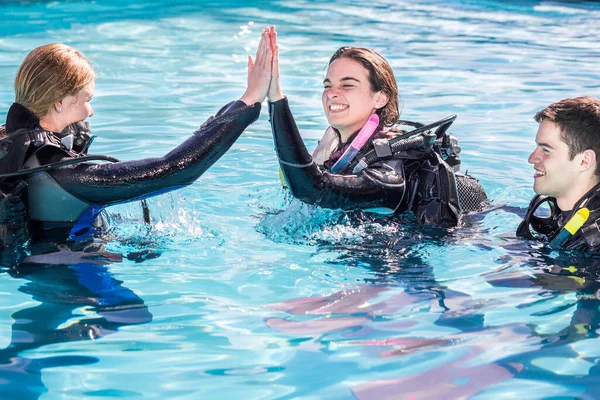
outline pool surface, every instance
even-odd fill
[[[135,1],[100,0],[0,2],[0,122],[13,101],[13,78],[26,53],[43,43],[60,42],[76,47],[91,59],[98,73],[91,126],[97,138],[90,151],[126,160],[164,155],[225,104],[240,97],[246,86],[246,55],[255,52],[261,27],[275,23],[279,32],[282,84],[308,148],[313,149],[326,127],[320,100],[326,61],[340,45],[373,47],[391,62],[400,88],[404,119],[432,122],[452,114],[459,115],[451,130],[462,146],[462,169],[478,178],[495,204],[508,206],[471,219],[452,231],[424,227],[379,215],[320,209],[292,200],[281,187],[266,107],[233,148],[191,187],[149,200],[154,225],[145,228],[137,203],[108,209],[114,230],[103,240],[112,257],[74,258],[66,265],[44,265],[0,270],[0,399],[132,398],[165,399],[423,399],[462,398],[593,399],[600,393],[600,306],[597,261],[551,251],[513,237],[521,214],[532,196],[533,168],[526,161],[534,146],[536,112],[559,99],[584,95],[600,96],[600,3],[587,1],[419,1],[397,0],[351,1]]]

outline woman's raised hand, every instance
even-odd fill
[[[269,39],[270,49],[272,53],[272,65],[270,86],[268,92],[267,96],[270,102],[275,102],[282,99],[284,97],[281,90],[280,79],[278,51],[277,38],[277,33],[274,26],[271,26],[268,30],[268,35]]]
[[[248,75],[247,90],[241,98],[241,100],[248,105],[252,105],[256,103],[261,103],[267,95],[269,88],[272,72],[273,54],[270,43],[270,28],[265,28],[262,32],[260,42],[257,51],[255,61],[250,55],[248,58]]]

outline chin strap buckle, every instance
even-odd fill
[[[74,143],[73,134],[68,134],[70,135],[65,136],[62,138],[60,140],[63,146],[69,151],[71,151],[73,147],[73,141]]]

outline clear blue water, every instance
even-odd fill
[[[384,218],[312,208],[287,198],[280,186],[266,108],[260,118],[216,165],[190,187],[149,201],[155,223],[150,231],[144,228],[137,204],[111,209],[115,232],[106,240],[109,251],[126,256],[121,262],[94,259],[69,265],[7,270],[0,272],[0,388],[3,398],[36,399],[88,398],[271,399],[571,398],[596,398],[600,392],[599,302],[594,294],[598,286],[595,262],[543,251],[537,245],[513,239],[520,216],[500,210],[450,232],[405,225]],[[13,100],[12,83],[16,69],[29,50],[44,43],[63,42],[82,50],[99,70],[91,126],[99,137],[91,150],[124,159],[163,155],[227,102],[241,96],[245,85],[245,55],[254,51],[261,26],[276,23],[280,34],[282,83],[307,144],[312,148],[327,126],[319,103],[324,68],[331,53],[342,45],[364,45],[380,51],[393,65],[402,95],[404,118],[427,122],[457,113],[453,131],[463,147],[463,168],[479,178],[495,203],[525,208],[532,194],[532,167],[526,163],[537,127],[532,115],[553,101],[585,94],[600,96],[600,4],[594,2],[372,0],[367,5],[351,1],[136,1],[0,2],[0,121]]]

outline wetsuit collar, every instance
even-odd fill
[[[8,112],[6,122],[6,133],[8,134],[17,130],[22,129],[32,130],[40,126],[40,120],[32,112],[22,105],[17,103],[13,103]],[[55,132],[49,132],[62,140],[66,137],[73,134],[71,126],[69,124],[64,131],[59,133]],[[72,137],[66,140],[65,147],[70,150],[72,147]]]
[[[39,125],[39,119],[25,107],[17,103],[13,103],[8,112],[6,122],[6,132],[9,133],[13,132],[19,129],[32,129]]]

